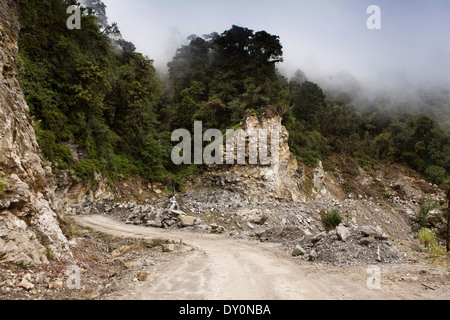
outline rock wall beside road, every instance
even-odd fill
[[[52,188],[52,173],[50,167],[45,167],[38,146],[32,121],[28,114],[28,108],[18,81],[17,63],[19,24],[17,20],[18,14],[18,0],[1,0],[0,5],[0,155],[0,230],[0,261],[30,263],[38,263],[47,262],[48,256],[65,257],[70,257],[71,253],[66,238],[61,231],[59,219],[57,213],[57,201]]]

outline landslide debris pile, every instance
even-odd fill
[[[304,237],[294,248],[292,252],[293,256],[302,258],[309,261],[321,261],[337,265],[354,265],[378,263],[395,263],[402,262],[403,258],[389,239],[390,238],[379,229],[371,226],[364,226],[360,227],[350,224],[341,224],[335,230],[328,232],[321,232],[314,235]]]
[[[188,192],[179,197],[179,203],[173,198],[150,205],[138,205],[131,202],[113,205],[108,214],[129,224],[142,225],[150,227],[173,229],[181,228],[187,231],[209,233],[227,233],[232,237],[258,239],[262,241],[273,241],[282,243],[286,248],[293,251],[293,255],[308,261],[321,261],[337,265],[353,265],[377,263],[400,263],[404,258],[390,240],[396,233],[396,228],[387,228],[389,236],[378,228],[366,225],[367,220],[358,216],[367,209],[363,200],[328,201],[324,200],[311,201],[303,203],[272,203],[236,201],[235,194],[225,191],[214,193],[202,190]],[[332,231],[327,233],[319,212],[326,207],[337,208],[348,214],[345,222]],[[376,223],[384,228],[392,224],[393,220],[384,220],[379,206],[370,213],[373,221],[377,217]],[[373,204],[368,202],[367,207],[374,208]]]

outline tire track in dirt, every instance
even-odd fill
[[[104,216],[96,215],[92,216],[75,216],[76,223],[113,236],[143,238],[163,238],[177,241],[181,240],[196,249],[163,265],[156,267],[149,281],[134,284],[119,299],[166,300],[302,300],[355,299],[384,299],[390,297],[386,292],[369,290],[361,279],[345,277],[341,274],[332,273],[315,276],[291,259],[280,254],[269,244],[249,240],[233,239],[218,235],[192,233],[128,225]]]

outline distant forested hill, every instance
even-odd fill
[[[187,44],[178,49],[169,65],[168,83],[164,83],[157,75],[151,59],[137,52],[135,46],[121,37],[118,26],[107,22],[104,4],[98,0],[90,0],[91,9],[83,9],[82,26],[81,30],[70,30],[66,27],[67,7],[76,1],[50,0],[31,1],[21,0],[21,29],[19,46],[21,82],[31,113],[35,120],[38,140],[44,154],[57,170],[66,170],[83,179],[91,179],[96,171],[113,179],[122,179],[136,173],[149,180],[163,180],[168,178],[179,182],[186,175],[196,171],[197,167],[174,166],[170,159],[172,144],[170,140],[172,130],[180,128],[191,129],[194,121],[203,121],[205,130],[209,128],[227,129],[235,126],[251,114],[262,116],[281,115],[290,133],[290,147],[300,160],[311,166],[335,153],[339,153],[363,163],[378,161],[403,163],[426,175],[428,179],[442,186],[450,181],[450,148],[448,91],[424,91],[414,105],[403,104],[391,109],[389,99],[367,101],[353,99],[351,87],[326,92],[317,84],[298,73],[291,80],[281,76],[276,66],[283,61],[283,49],[280,38],[265,31],[255,31],[244,27],[234,26],[221,33],[214,32],[206,36],[191,36]],[[69,145],[77,144],[86,151],[87,156],[74,160]]]

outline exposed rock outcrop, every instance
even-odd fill
[[[18,74],[16,62],[18,50],[18,41],[19,25],[17,20],[18,14],[18,1],[12,0],[1,0],[0,5],[0,176],[0,182],[3,187],[0,190],[0,260],[5,261],[31,263],[39,263],[46,262],[49,255],[59,257],[67,257],[71,255],[67,240],[61,230],[57,213],[57,201],[51,186],[52,173],[50,167],[44,167],[32,122],[27,113],[28,108],[18,81]]]
[[[279,138],[279,155],[272,164],[264,165],[260,164],[254,165],[220,165],[210,166],[205,173],[189,183],[186,189],[209,187],[218,187],[224,190],[228,190],[239,195],[243,201],[255,202],[260,201],[289,202],[301,202],[316,199],[343,199],[345,196],[338,184],[331,176],[324,171],[321,162],[314,170],[298,162],[296,158],[290,151],[288,142],[289,134],[286,128],[281,124],[282,118],[278,116],[259,119],[255,116],[250,116],[244,123],[243,130],[247,133],[249,128],[256,130],[264,129],[269,131],[277,129]],[[267,139],[270,145],[271,136]],[[248,145],[247,147],[247,158],[248,156]]]

